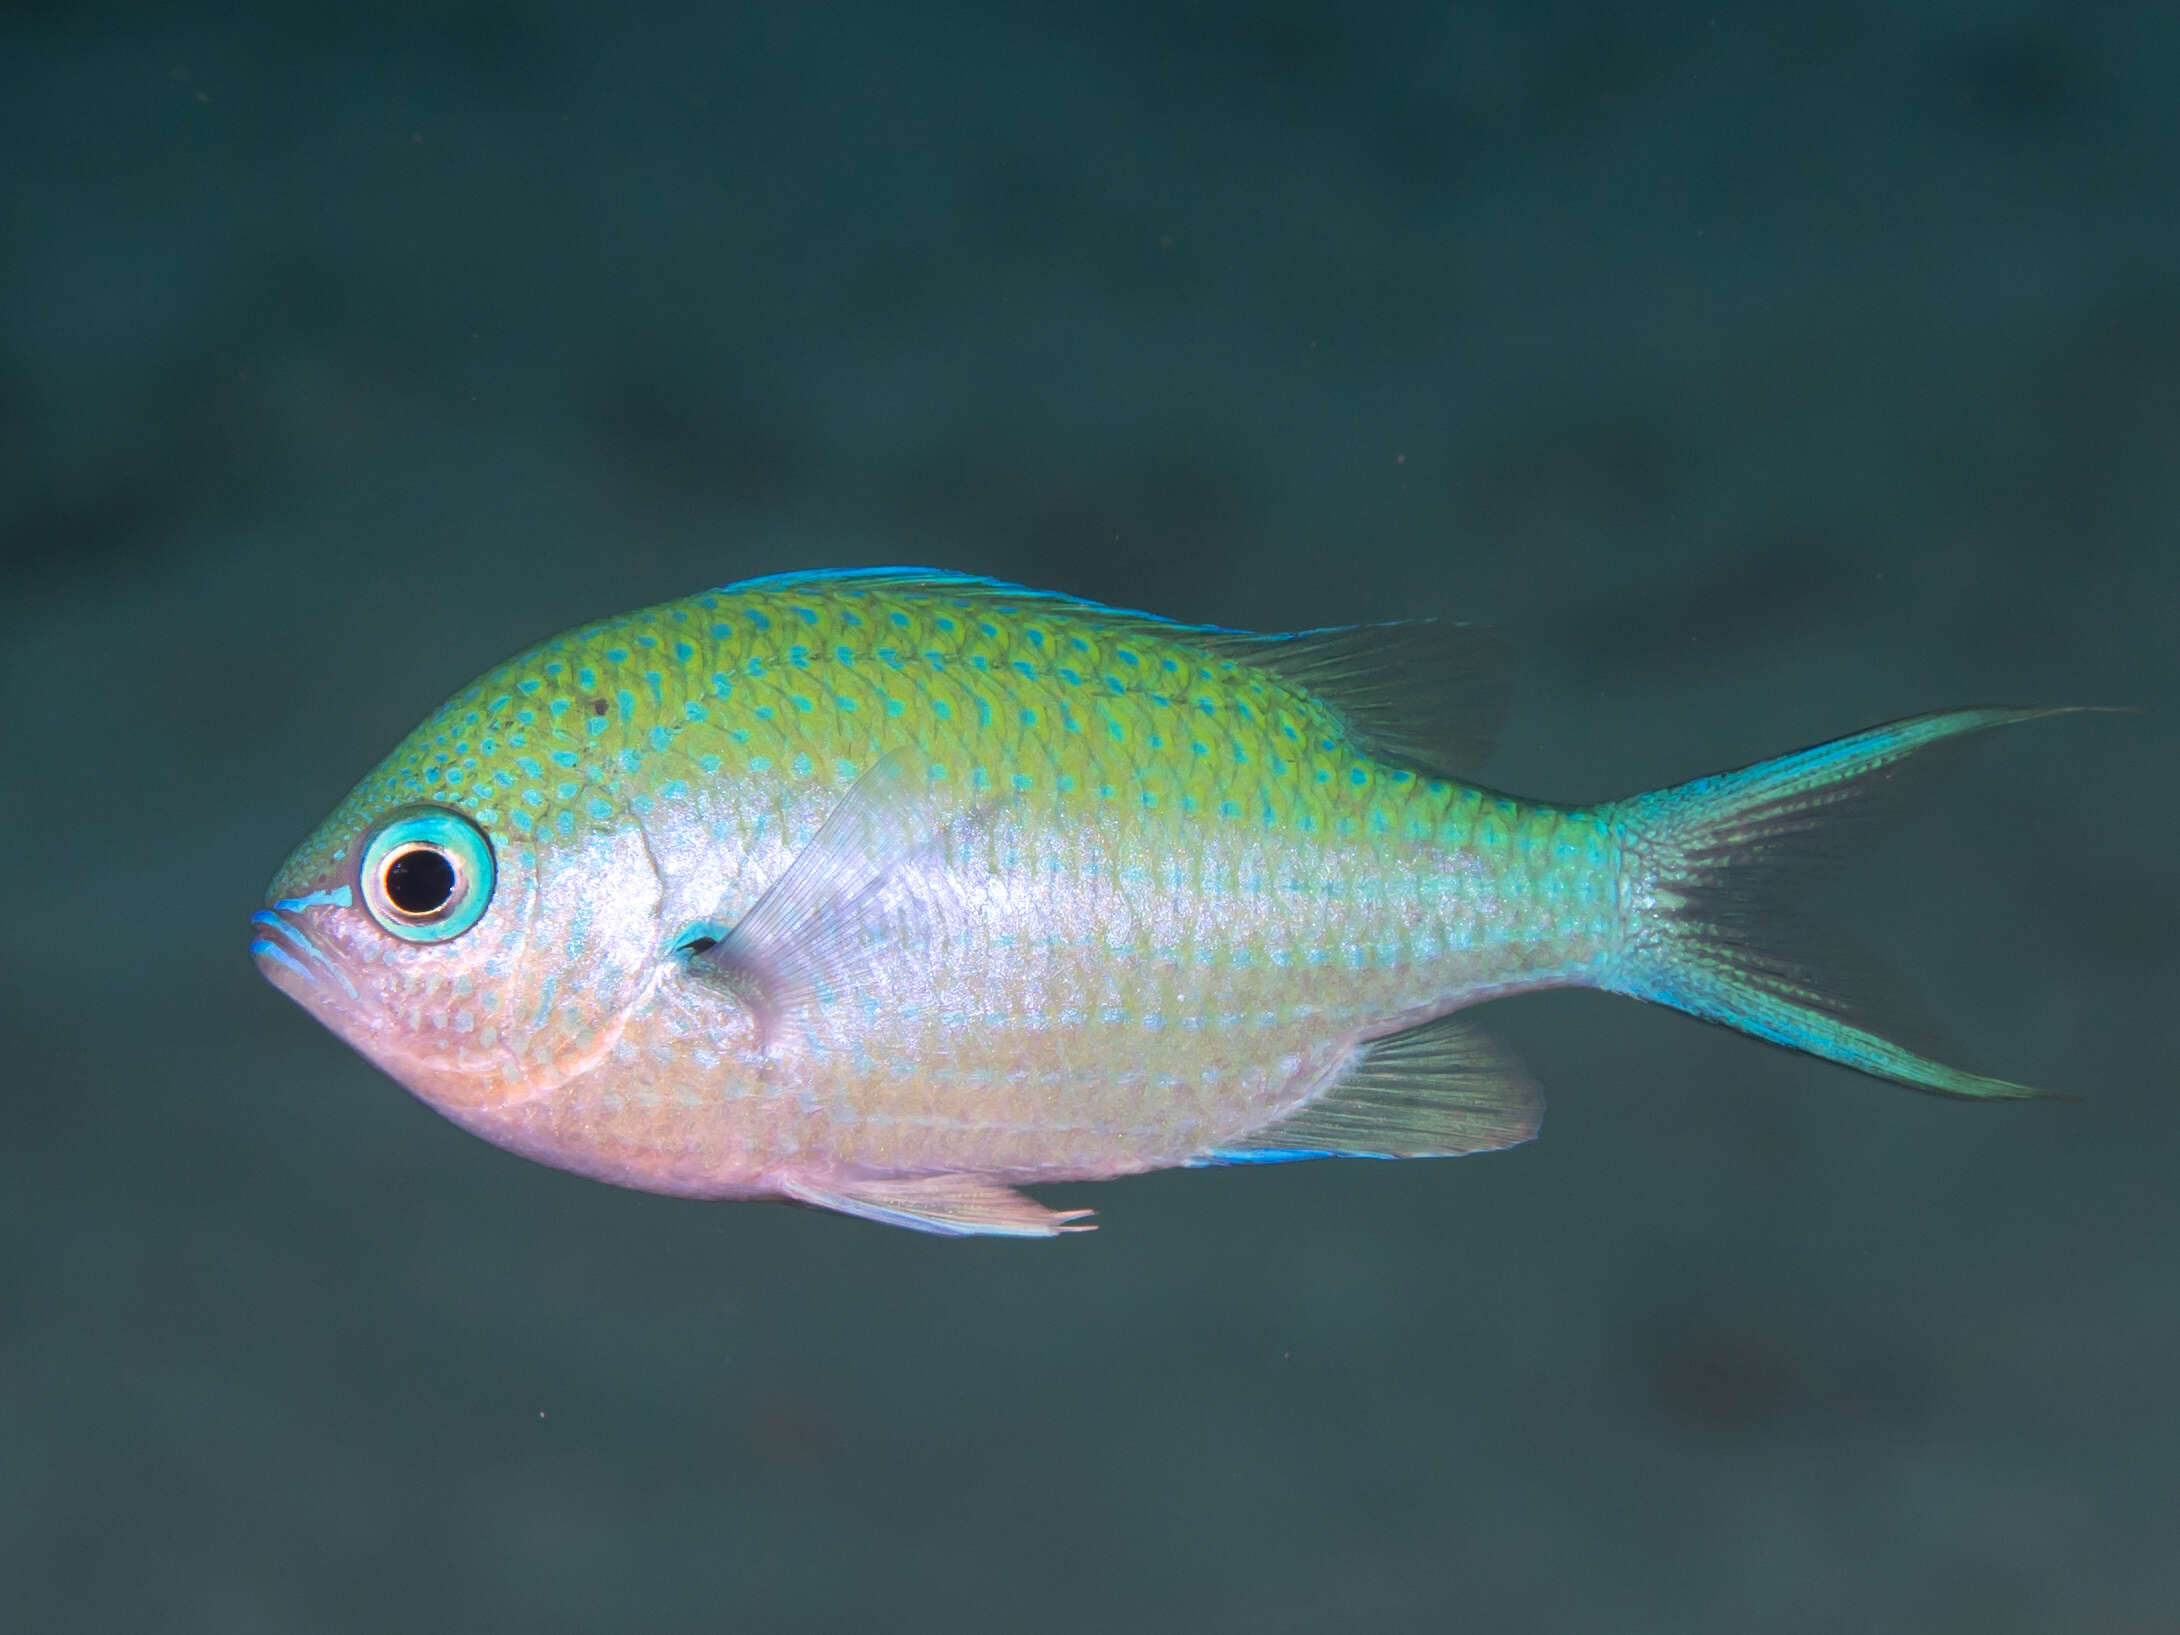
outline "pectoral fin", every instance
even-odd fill
[[[1052,1211],[1014,1189],[980,1176],[948,1174],[912,1178],[792,1180],[782,1186],[786,1196],[796,1202],[877,1222],[943,1236],[992,1235],[1018,1237],[1043,1237],[1095,1229],[1086,1222],[1092,1210]]]
[[[950,826],[924,778],[920,757],[903,749],[881,759],[858,779],[815,835],[767,890],[718,940],[692,948],[689,972],[728,990],[755,1014],[766,1048],[794,1021],[808,1022],[838,999],[883,994],[943,929],[947,909],[960,892],[944,856]]]

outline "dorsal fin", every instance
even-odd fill
[[[1487,627],[1428,618],[1267,635],[1181,621],[989,578],[929,568],[890,567],[776,575],[724,587],[727,591],[788,589],[802,584],[837,591],[882,592],[1034,614],[1040,609],[1063,608],[1114,629],[1204,651],[1215,658],[1261,667],[1330,710],[1364,751],[1423,770],[1459,774],[1471,773],[1486,760],[1508,710],[1508,652],[1502,635]]]
[[[1534,1138],[1542,1122],[1543,1096],[1515,1056],[1487,1033],[1456,1017],[1445,1017],[1364,1044],[1332,1083],[1297,1110],[1204,1157],[1208,1163],[1259,1163],[1334,1156],[1392,1158],[1447,1156],[1505,1148]]]
[[[1376,755],[1429,770],[1456,773],[1472,772],[1487,759],[1506,716],[1510,695],[1505,639],[1487,627],[1427,619],[1323,629],[1290,635],[1213,638],[1213,644],[1272,671],[1334,710],[1360,744]]]

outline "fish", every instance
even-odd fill
[[[1828,977],[1784,945],[1773,890],[1907,761],[1942,743],[2066,710],[1988,707],[1924,714],[1694,782],[1585,806],[1520,799],[1473,780],[1507,710],[1505,643],[1487,628],[1427,618],[1272,635],[1195,625],[940,569],[889,568],[766,576],[604,620],[542,642],[457,692],[372,770],[283,864],[250,927],[257,968],[339,1037],[451,1122],[514,1154],[620,1186],[690,1198],[778,1200],[941,1235],[1047,1237],[1088,1228],[1090,1210],[1046,1208],[1022,1188],[1182,1167],[1479,1154],[1535,1137],[1544,1099],[1521,1060],[1467,1014],[1484,1001],[1538,989],[1588,986],[1666,1007],[1895,1083],[1957,1099],[2019,1100],[2042,1091],[1942,1064],[1859,1017]]]

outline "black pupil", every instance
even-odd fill
[[[425,848],[418,848],[400,854],[386,865],[383,882],[386,897],[399,911],[414,916],[433,914],[444,908],[455,892],[456,874],[453,865],[442,852]]]

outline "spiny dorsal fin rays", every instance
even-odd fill
[[[1543,1095],[1512,1052],[1468,1021],[1450,1015],[1365,1043],[1330,1084],[1297,1110],[1204,1157],[1207,1163],[1246,1163],[1335,1156],[1395,1158],[1457,1155],[1509,1147],[1533,1138],[1541,1127]]]
[[[782,1194],[791,1201],[878,1222],[944,1236],[1048,1237],[1093,1229],[1090,1210],[1054,1211],[997,1181],[975,1175],[942,1174],[903,1178],[784,1178],[780,1183]]]
[[[1210,657],[1264,668],[1332,711],[1366,752],[1432,772],[1471,774],[1486,761],[1507,713],[1510,694],[1508,648],[1503,636],[1488,627],[1422,619],[1268,635],[1188,623],[978,576],[924,568],[891,568],[778,575],[726,587],[727,591],[791,589],[799,584],[820,584],[833,593],[859,590],[1004,610],[1061,609],[1121,631],[1203,650]]]
[[[690,970],[726,988],[755,1014],[768,1052],[788,1023],[848,997],[884,993],[886,969],[941,931],[946,912],[959,896],[957,878],[939,863],[951,826],[933,795],[918,754],[905,748],[888,754],[863,773],[781,875],[717,943],[690,955]]]

